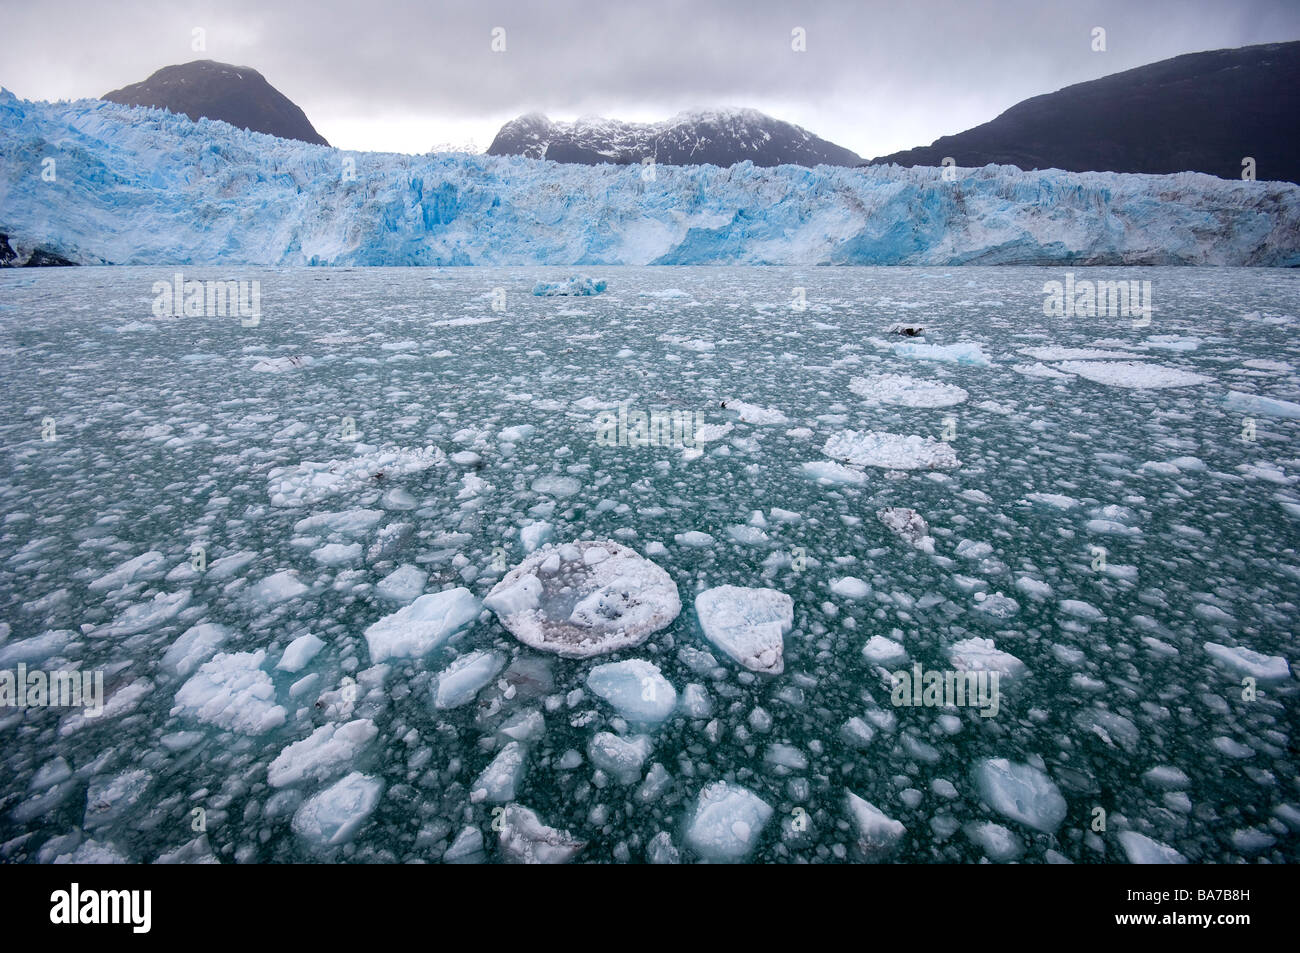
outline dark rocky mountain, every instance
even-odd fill
[[[323,145],[329,145],[315,130],[301,109],[267,82],[256,70],[205,60],[161,68],[144,81],[104,94],[103,99],[124,105],[166,108],[195,120],[205,118],[224,121],[238,127],[283,138]]]
[[[664,165],[694,165],[711,164],[724,167],[750,159],[756,166],[796,165],[813,166],[820,164],[848,166],[863,162],[855,153],[820,138],[799,127],[750,109],[694,111],[658,123],[632,123],[600,118],[583,118],[573,122],[554,122],[539,114],[528,114],[504,124],[487,151],[489,155],[515,155],[575,164],[636,164],[649,157]]]
[[[921,147],[873,159],[867,164],[938,165],[949,155],[959,167],[980,167],[990,163],[1014,165],[1026,170],[1056,168],[1071,171],[1106,171],[1162,174],[1193,170],[1227,178],[1241,178],[1243,158],[1255,158],[1257,179],[1300,182],[1300,124],[1296,119],[1300,87],[1300,41],[1186,54],[1022,101],[987,123]]]

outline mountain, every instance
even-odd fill
[[[981,167],[990,163],[1033,169],[1057,168],[1070,171],[1105,171],[1160,174],[1195,170],[1229,179],[1241,179],[1243,157],[1255,158],[1257,179],[1300,182],[1300,123],[1296,122],[1297,91],[1300,87],[1300,41],[1182,55],[1025,100],[984,125],[936,140],[933,144],[873,159],[869,164],[938,165],[951,156],[958,167]]]
[[[184,64],[164,67],[141,82],[106,93],[101,99],[124,105],[165,108],[194,120],[205,118],[223,121],[243,129],[319,145],[328,145],[327,141],[317,133],[301,109],[267,82],[257,70],[206,60],[200,60]]]
[[[136,110],[96,100],[31,104],[0,90],[0,228],[15,249],[37,247],[80,264],[452,265],[839,264],[1191,264],[1300,266],[1300,186],[1286,183],[1227,181],[1193,173],[1165,176],[1020,171],[1006,166],[966,171],[955,186],[938,169],[670,166],[649,179],[637,166],[553,164],[512,157],[357,153],[355,180],[340,181],[338,155],[318,147],[154,112],[146,123]],[[79,161],[60,163],[57,187],[32,188],[32,171],[44,156],[75,148]],[[210,152],[221,157],[197,175],[194,156]]]
[[[522,116],[503,125],[486,153],[495,156],[518,156],[579,164],[637,164],[651,156],[660,165],[716,165],[724,168],[749,159],[756,166],[768,167],[787,164],[807,166],[825,165],[854,166],[863,162],[855,153],[822,139],[797,126],[749,109],[691,111],[657,123],[634,123],[602,118],[582,118],[574,122],[555,122],[538,113]]]

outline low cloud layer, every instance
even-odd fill
[[[49,8],[4,0],[0,84],[29,99],[92,97],[142,79],[164,65],[205,58],[253,67],[303,108],[324,137],[344,148],[423,152],[442,141],[486,146],[502,121],[526,111],[542,111],[558,119],[593,114],[649,121],[692,107],[732,105],[760,108],[869,157],[923,144],[990,119],[1023,98],[1186,52],[1300,38],[1300,7],[1291,0],[1195,0],[1061,4],[1029,0],[998,2],[819,2],[672,0],[612,4],[573,0],[450,3],[314,1],[267,6],[254,0],[192,4],[71,0],[53,17]],[[1092,50],[1094,27],[1106,30],[1106,52]],[[807,51],[792,50],[792,30],[802,28]],[[504,52],[493,52],[493,30],[504,30]]]

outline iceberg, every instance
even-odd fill
[[[474,620],[479,613],[480,603],[467,588],[460,587],[421,596],[409,605],[373,623],[364,632],[372,661],[377,663],[392,658],[417,658],[426,655],[444,642],[454,633]]]
[[[739,862],[745,860],[754,849],[763,830],[772,817],[773,809],[753,792],[737,784],[720,781],[707,785],[700,791],[694,811],[686,827],[685,843],[703,859],[716,862]]]
[[[318,846],[336,846],[350,841],[378,804],[383,788],[383,782],[375,778],[354,772],[315,795],[303,804],[293,816],[291,828],[306,840]]]

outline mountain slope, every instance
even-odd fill
[[[1257,179],[1300,182],[1300,125],[1296,121],[1296,92],[1300,87],[1300,41],[1182,55],[1025,100],[989,122],[956,135],[941,137],[934,144],[873,159],[870,164],[937,165],[950,156],[960,168],[1006,163],[1025,169],[1057,168],[1072,171],[1108,171],[1162,174],[1193,170],[1232,179],[1241,178],[1243,157],[1255,157]]]
[[[938,169],[664,166],[647,182],[638,167],[561,165],[510,157],[348,153],[98,101],[28,103],[0,90],[0,228],[16,247],[41,247],[79,263],[162,264],[502,265],[555,264],[1138,264],[1300,265],[1300,185],[1225,181],[1202,175],[1146,176],[989,168],[963,172],[956,182],[944,182]],[[60,157],[58,181],[31,185],[46,156]],[[355,176],[343,177],[344,158],[355,160]]]
[[[826,165],[854,166],[863,161],[855,153],[820,138],[799,127],[754,110],[742,109],[688,112],[658,123],[632,123],[600,118],[583,118],[573,122],[554,122],[539,114],[524,115],[504,125],[487,151],[490,156],[514,155],[577,164],[638,164],[648,157],[663,165],[714,165],[725,167],[747,160],[762,168],[786,164],[807,166]]]
[[[103,94],[102,99],[123,105],[165,108],[194,120],[205,118],[224,121],[243,129],[319,145],[329,144],[318,134],[301,109],[267,82],[256,70],[205,60],[161,68],[144,81]]]

